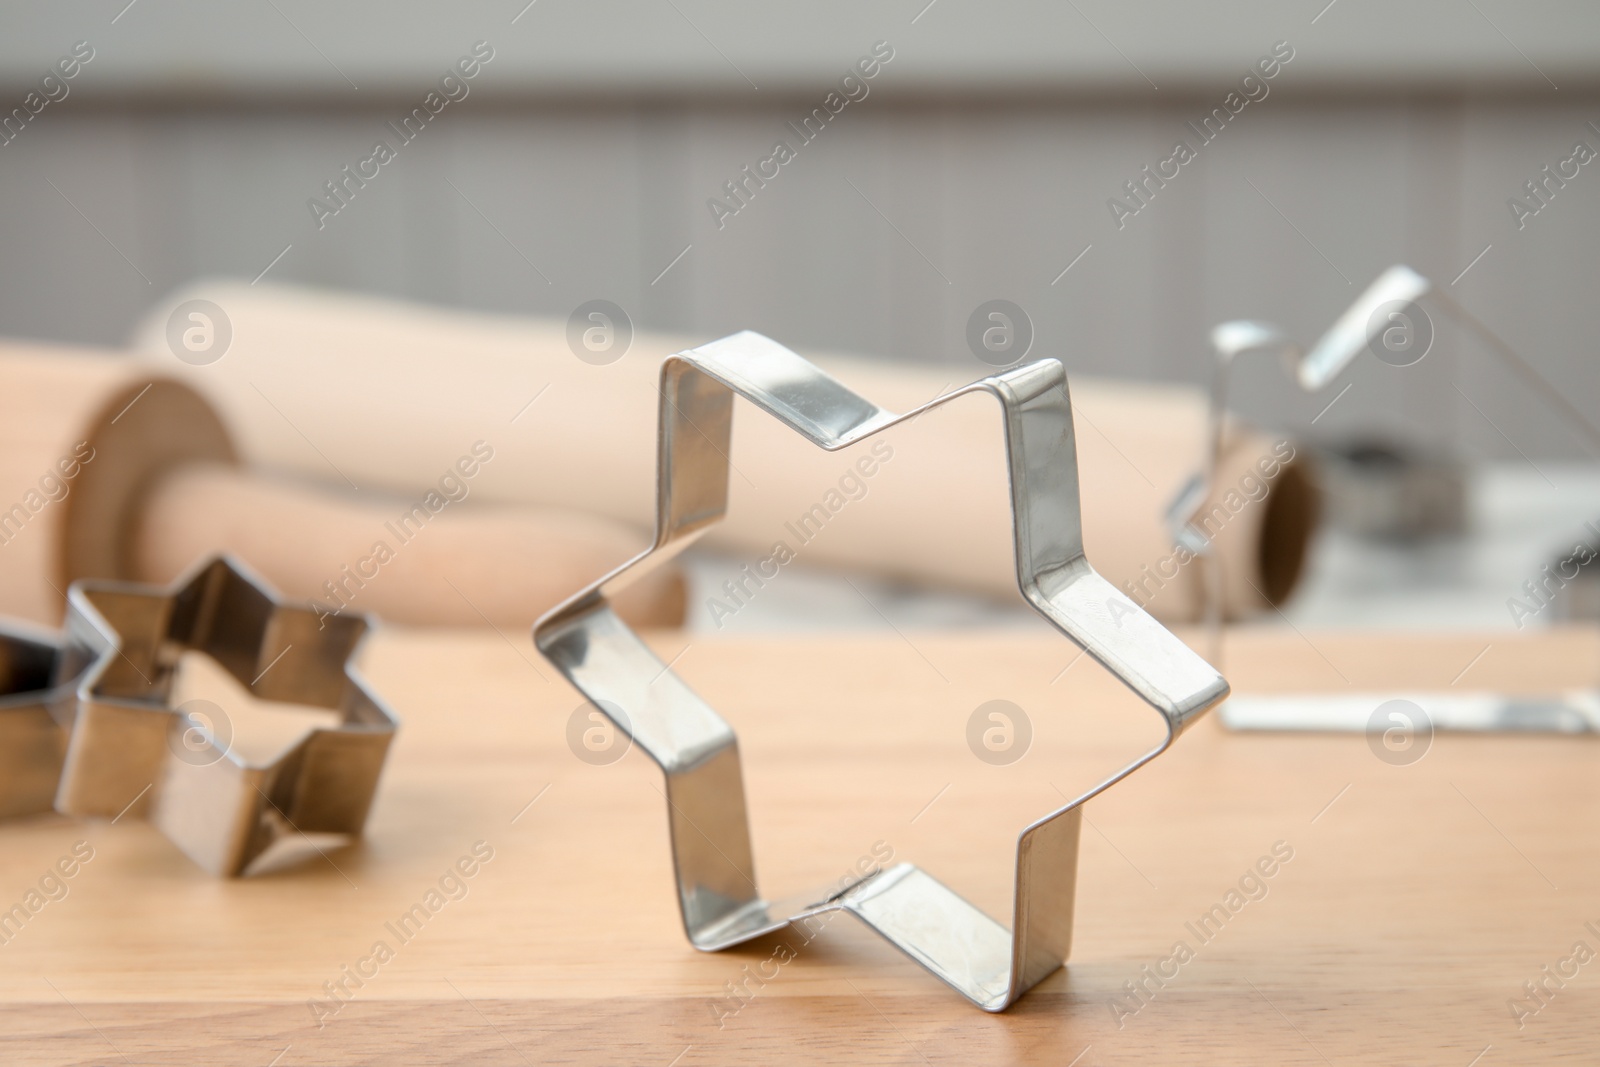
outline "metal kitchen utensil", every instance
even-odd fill
[[[1233,697],[1218,710],[1228,727],[1238,730],[1387,733],[1397,727],[1401,740],[1408,745],[1413,734],[1447,731],[1551,733],[1600,733],[1600,691],[1577,690],[1543,696],[1521,697],[1484,692],[1436,691],[1378,692],[1343,691],[1338,693],[1270,695],[1245,694]]]
[[[10,623],[0,624],[0,818],[51,812],[62,766],[66,736],[57,719],[61,708],[72,699],[72,684],[55,682],[62,651],[61,641],[55,635]]]
[[[743,332],[667,358],[661,371],[656,535],[651,547],[540,619],[532,632],[539,651],[663,769],[681,914],[690,941],[700,950],[718,951],[831,910],[850,912],[982,1009],[999,1012],[1064,963],[1070,948],[1080,816],[1083,804],[1164,751],[1186,726],[1227,695],[1228,685],[1211,666],[1093,570],[1083,553],[1073,421],[1064,369],[1056,359],[1041,360],[967,385],[901,415],[883,410],[789,350],[760,334]],[[736,734],[726,721],[687,687],[613,612],[610,601],[625,586],[676,556],[725,516],[733,397],[739,394],[822,449],[837,450],[956,398],[981,391],[999,400],[1007,448],[1019,586],[1030,605],[1162,714],[1167,730],[1162,743],[1087,792],[1023,829],[1018,839],[1013,930],[1004,927],[915,865],[899,864],[849,885],[770,901],[757,892]]]
[[[1465,460],[1445,452],[1368,433],[1315,447],[1316,466],[1331,523],[1365,541],[1406,544],[1465,535],[1468,512],[1468,472]]]
[[[1209,409],[1208,449],[1204,467],[1181,488],[1165,514],[1174,539],[1202,558],[1208,650],[1214,662],[1222,663],[1221,561],[1194,519],[1215,490],[1223,442],[1232,364],[1242,355],[1274,354],[1291,365],[1299,387],[1311,394],[1331,384],[1361,353],[1384,347],[1387,361],[1403,366],[1426,353],[1409,353],[1418,336],[1408,311],[1427,302],[1467,326],[1521,378],[1546,399],[1572,427],[1600,447],[1600,429],[1484,323],[1410,267],[1395,264],[1374,280],[1308,351],[1290,339],[1273,325],[1250,321],[1226,322],[1212,329],[1213,375]],[[1440,729],[1584,731],[1600,726],[1600,693],[1580,691],[1525,698],[1486,693],[1411,694]],[[1232,696],[1218,711],[1223,722],[1232,728],[1258,730],[1366,730],[1375,704],[1346,692]]]
[[[68,589],[67,643],[59,674],[78,679],[69,717],[70,737],[56,800],[57,810],[70,815],[118,817],[125,813],[148,818],[197,863],[215,875],[238,876],[277,843],[294,835],[360,835],[398,721],[351,663],[371,625],[365,615],[336,615],[281,601],[258,578],[228,556],[203,562],[167,589],[123,582],[80,580]],[[171,706],[171,691],[180,654],[192,650],[207,654],[257,698],[332,710],[339,715],[336,727],[314,729],[276,760],[254,765],[235,752],[220,725]]]

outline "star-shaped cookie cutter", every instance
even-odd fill
[[[1203,559],[1205,619],[1210,657],[1220,664],[1223,652],[1222,561],[1211,549],[1202,511],[1217,490],[1233,364],[1244,357],[1272,356],[1286,363],[1299,387],[1309,395],[1327,388],[1365,353],[1403,368],[1423,359],[1432,343],[1433,327],[1426,307],[1431,306],[1468,328],[1526,387],[1543,398],[1571,429],[1600,449],[1600,426],[1506,341],[1431,280],[1406,265],[1396,263],[1379,275],[1308,349],[1270,323],[1242,320],[1221,323],[1211,331],[1213,365],[1208,420],[1209,445],[1204,466],[1182,486],[1164,514],[1174,539]],[[1398,715],[1407,741],[1419,728],[1473,731],[1600,732],[1600,692],[1590,688],[1531,695],[1457,689],[1397,693],[1340,691],[1246,694],[1230,699],[1218,712],[1223,725],[1240,730],[1381,731],[1386,738]],[[1396,698],[1414,710],[1390,712],[1381,722],[1374,712]],[[1427,338],[1416,351],[1418,333],[1411,317],[1421,310]],[[1392,353],[1379,357],[1379,347]]]
[[[64,756],[65,734],[58,722],[61,710],[72,699],[72,683],[56,681],[63,650],[61,641],[54,635],[8,623],[0,624],[0,819],[52,811]]]
[[[699,950],[719,951],[828,911],[847,910],[981,1008],[999,1012],[1064,963],[1070,950],[1079,829],[1083,804],[1164,751],[1185,727],[1226,696],[1229,686],[1211,666],[1093,570],[1084,556],[1072,415],[1064,366],[1048,358],[969,384],[902,415],[883,410],[794,353],[764,336],[746,331],[670,357],[661,367],[656,534],[650,548],[538,620],[533,632],[535,647],[663,769],[680,908],[688,937]],[[1009,470],[1019,586],[1029,604],[1163,715],[1167,729],[1160,744],[1084,794],[1023,829],[1018,840],[1013,929],[1009,930],[926,873],[905,862],[848,886],[769,902],[756,889],[738,746],[733,728],[694,693],[613,612],[610,601],[623,587],[674,557],[725,515],[728,493],[733,396],[737,393],[826,451],[840,449],[965,394],[991,393],[1001,404]]]
[[[364,827],[397,720],[352,664],[371,623],[361,615],[322,616],[309,605],[288,604],[236,560],[220,557],[205,561],[167,588],[122,582],[79,580],[68,589],[67,648],[62,670],[70,677],[81,670],[69,722],[70,734],[55,807],[66,815],[119,818],[124,814],[146,817],[198,864],[215,875],[237,876],[281,840],[296,834],[358,836]],[[239,756],[219,727],[169,706],[178,660],[185,651],[204,652],[259,699],[337,711],[338,726],[315,728],[278,758],[258,765]]]

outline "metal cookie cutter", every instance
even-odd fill
[[[1185,727],[1228,694],[1227,684],[1213,668],[1097,573],[1084,557],[1071,407],[1063,365],[1050,358],[972,383],[900,416],[881,409],[784,347],[757,333],[743,332],[667,358],[661,371],[656,535],[652,547],[537,621],[534,644],[562,673],[663,768],[680,905],[688,938],[699,950],[718,951],[828,911],[847,910],[981,1008],[999,1012],[1063,964],[1070,950],[1081,805],[1165,750]],[[1001,404],[1012,493],[1017,574],[1023,595],[1035,609],[1161,713],[1168,731],[1159,745],[1081,796],[1023,829],[1018,840],[1013,931],[1008,929],[910,863],[897,865],[853,884],[769,902],[757,892],[737,740],[732,728],[678,678],[613,612],[610,601],[621,589],[677,555],[724,516],[727,502],[733,397],[739,394],[822,449],[837,450],[964,394],[991,393]]]
[[[1301,389],[1310,394],[1329,386],[1358,356],[1380,344],[1389,355],[1378,357],[1399,367],[1421,360],[1432,340],[1431,330],[1420,339],[1409,312],[1429,303],[1471,329],[1516,375],[1547,400],[1575,430],[1600,446],[1600,428],[1489,327],[1412,268],[1395,264],[1378,276],[1309,349],[1304,349],[1273,325],[1252,321],[1228,321],[1212,329],[1213,377],[1209,410],[1209,445],[1204,468],[1182,487],[1165,514],[1174,539],[1203,558],[1208,650],[1213,662],[1222,662],[1222,561],[1210,549],[1210,541],[1194,520],[1215,489],[1222,448],[1232,364],[1241,356],[1267,354],[1286,362]],[[1444,691],[1406,694],[1409,702],[1421,704],[1435,728],[1484,731],[1600,732],[1600,689],[1522,698],[1493,693]],[[1372,711],[1390,695],[1343,692],[1232,696],[1218,711],[1224,723],[1237,730],[1369,730]]]
[[[69,674],[82,667],[56,805],[66,815],[116,817],[126,812],[148,818],[199,865],[216,875],[238,876],[279,841],[295,834],[361,834],[397,720],[351,663],[371,625],[364,615],[319,616],[311,607],[283,603],[256,577],[228,556],[205,561],[167,589],[121,582],[80,580],[69,587],[65,668]],[[207,654],[256,698],[335,710],[338,726],[314,729],[276,760],[258,766],[241,758],[216,726],[170,707],[178,657],[190,649]]]
[[[65,734],[56,720],[72,697],[72,684],[55,681],[63,650],[60,640],[53,635],[5,624],[0,626],[0,818],[51,812],[60,775],[65,748]]]

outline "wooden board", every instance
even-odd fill
[[[80,840],[94,854],[0,951],[0,1063],[380,1064],[1045,1063],[1497,1064],[1595,1060],[1600,1023],[1600,960],[1579,967],[1520,1028],[1508,1006],[1583,943],[1600,951],[1600,748],[1589,738],[1439,735],[1421,761],[1400,767],[1378,760],[1362,735],[1229,735],[1212,720],[1086,810],[1073,960],[1003,1016],[985,1016],[845,916],[807,943],[790,934],[714,956],[690,949],[675,911],[658,771],[637,751],[605,767],[580,762],[565,741],[576,698],[517,634],[395,632],[379,636],[366,667],[405,719],[365,842],[262,877],[230,882],[208,879],[147,825],[40,818],[0,826],[0,909],[22,899]],[[770,895],[833,881],[874,849],[914,862],[1007,921],[1016,830],[1153,741],[1156,717],[1048,633],[912,634],[726,639],[661,634],[658,648],[742,733],[760,882]],[[1470,685],[1582,685],[1600,675],[1600,640],[1593,634],[1382,639],[1258,632],[1234,640],[1227,671],[1238,689],[1317,685],[1407,688]],[[1029,752],[1009,767],[981,763],[966,746],[968,716],[990,699],[1014,700],[1034,725]],[[464,856],[471,870],[403,942],[392,928]],[[307,1004],[359,965],[371,975],[323,1022]],[[1147,967],[1175,972],[1142,1004],[1125,996]],[[1275,849],[1293,856],[1259,881],[1245,877]],[[1193,925],[1218,903],[1227,915],[1203,940]],[[394,958],[362,964],[381,940]],[[1182,940],[1193,958],[1163,964]]]

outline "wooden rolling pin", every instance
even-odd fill
[[[0,346],[0,612],[54,626],[61,620],[64,591],[72,580],[89,577],[168,582],[200,557],[220,550],[234,553],[289,596],[315,600],[328,612],[372,612],[395,622],[525,628],[541,612],[645,545],[647,532],[591,515],[522,506],[484,506],[477,496],[479,481],[500,459],[491,443],[474,434],[436,458],[438,470],[413,493],[391,495],[369,486],[337,492],[241,470],[229,433],[211,406],[191,389],[125,357],[11,342]],[[642,626],[676,625],[684,615],[684,586],[679,575],[631,588],[627,611]]]
[[[593,365],[575,356],[566,321],[445,311],[368,297],[220,281],[198,284],[155,305],[132,341],[150,367],[182,377],[224,411],[251,463],[335,482],[341,476],[412,492],[428,482],[442,450],[491,426],[498,457],[475,491],[489,499],[583,510],[644,526],[654,517],[658,363],[668,354],[710,339],[636,333],[624,356],[609,365]],[[1009,597],[1016,595],[1002,439],[995,404],[975,396],[875,438],[894,450],[870,477],[851,477],[856,454],[825,454],[741,403],[735,411],[730,512],[707,539],[761,570],[780,540],[799,559]],[[1201,459],[1205,442],[1206,398],[1192,387],[1106,382],[1072,376],[1086,547],[1095,567],[1164,621],[1195,620],[1201,604],[1202,568],[1177,558],[1162,512]],[[1315,522],[1317,494],[1293,443],[1244,432],[1233,435],[1206,515],[1226,577],[1227,614],[1240,617],[1280,602],[1295,588]],[[801,352],[885,408],[904,410],[993,370],[972,359],[950,367],[915,367]],[[231,345],[220,360],[190,367],[174,356],[169,326],[176,308],[197,297],[215,302],[231,323]],[[351,419],[352,399],[377,394],[383,398],[383,418]],[[826,529],[815,532],[801,521],[819,505],[827,510]],[[706,598],[690,607],[703,622],[720,609]],[[286,412],[313,441],[314,448],[283,418]],[[1060,354],[1035,346],[1034,357]]]

